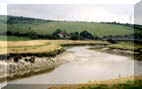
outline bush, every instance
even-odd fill
[[[94,38],[94,36],[90,33],[88,31],[84,31],[80,33],[80,36],[85,39],[88,39],[93,40]]]
[[[54,39],[60,39],[60,37],[61,36],[57,35],[63,31],[60,29],[56,29],[55,33],[54,31],[52,35]]]
[[[80,36],[79,32],[73,32],[75,33],[71,33],[71,40],[80,40]]]

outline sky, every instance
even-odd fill
[[[89,3],[90,4],[134,4],[140,1],[141,0],[0,0],[1,3],[3,3],[16,4],[14,3],[18,4],[16,3],[23,4],[30,4],[28,3],[33,4],[33,3],[40,4],[58,4],[56,3],[61,4],[66,4],[64,3],[69,4],[76,4],[76,3],[80,4],[84,3],[85,4]]]
[[[140,0],[99,0],[58,0],[6,0],[1,0],[0,3],[3,3],[1,4],[0,5],[0,14],[6,14],[11,15],[22,16],[38,18],[54,20],[58,20],[77,21],[86,21],[105,22],[112,22],[114,21],[124,23],[134,23],[134,19],[134,16],[136,16],[140,18],[142,16],[140,11],[142,8],[140,8],[138,7],[142,5],[139,5],[136,7],[140,9],[136,11],[134,11],[134,9],[135,5],[137,5],[136,3],[140,1]],[[141,23],[141,20],[137,21],[135,21],[135,22],[140,23]],[[134,15],[134,12],[136,13],[140,15]]]
[[[134,17],[135,19],[134,20],[135,24],[141,24],[142,26],[142,1],[138,3],[135,5],[134,13]]]
[[[46,19],[57,20],[61,20],[78,21],[94,21],[98,22],[105,21],[105,22],[112,21],[110,22],[115,21],[125,23],[131,22],[130,21],[133,15],[133,5],[113,5],[115,4],[111,5],[98,4],[96,5],[81,5],[83,4],[78,5],[68,4],[69,5],[61,4],[63,5],[53,4],[43,4],[45,5],[39,4],[20,4],[21,5],[15,4],[10,4],[12,5],[8,5],[8,10],[7,10],[8,15],[14,15],[21,16],[32,17]]]

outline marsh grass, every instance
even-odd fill
[[[104,84],[92,85],[85,87],[77,88],[80,89],[141,89],[142,87],[142,80],[130,80],[125,83],[121,84],[116,84],[110,85]]]
[[[88,84],[90,83],[86,84],[75,84],[69,85],[71,84],[67,85],[63,84],[65,85],[58,85],[50,86],[49,89],[141,89],[142,85],[142,80],[128,80],[124,83],[120,83],[110,84],[105,84],[101,83],[99,84],[93,83],[95,84]]]
[[[119,42],[116,44],[109,45],[108,47],[114,49],[119,49],[126,50],[130,50],[135,51],[133,50],[137,49],[135,45],[138,45],[133,42],[132,42],[125,41],[127,42],[123,41],[123,42]]]
[[[71,45],[69,46],[78,45],[88,45],[103,44],[108,44],[108,42],[104,41],[80,41],[64,40],[32,40],[28,41],[0,41],[1,45],[0,46],[1,51],[0,49],[0,54],[49,54],[51,53],[56,54],[56,52],[59,53],[56,51],[60,50],[63,50],[63,47],[61,46],[67,46]],[[4,45],[5,44],[7,45]]]

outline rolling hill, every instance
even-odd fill
[[[46,35],[51,36],[54,31],[55,33],[56,29],[60,29],[69,33],[74,32],[81,32],[85,30],[89,32],[95,36],[96,37],[113,36],[119,36],[130,35],[134,33],[133,27],[131,26],[124,25],[120,24],[106,23],[86,22],[66,21],[62,21],[46,20],[34,18],[25,17],[9,16],[0,16],[0,33],[2,34],[6,32],[10,32],[12,36],[13,32],[14,33],[24,34],[35,33],[39,35]]]

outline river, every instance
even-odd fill
[[[73,47],[68,49],[67,50],[62,56],[62,58],[66,58],[66,60],[70,62],[63,64],[52,71],[51,72],[38,75],[26,78],[15,80],[8,83],[11,84],[73,84],[82,83],[86,83],[90,81],[99,80],[108,80],[117,78],[122,77],[127,77],[132,75],[135,73],[134,68],[135,70],[135,65],[137,65],[137,74],[142,74],[142,70],[141,72],[142,66],[142,62],[135,61],[128,57],[115,55],[100,52],[87,49],[91,46],[81,46],[77,47]]]

